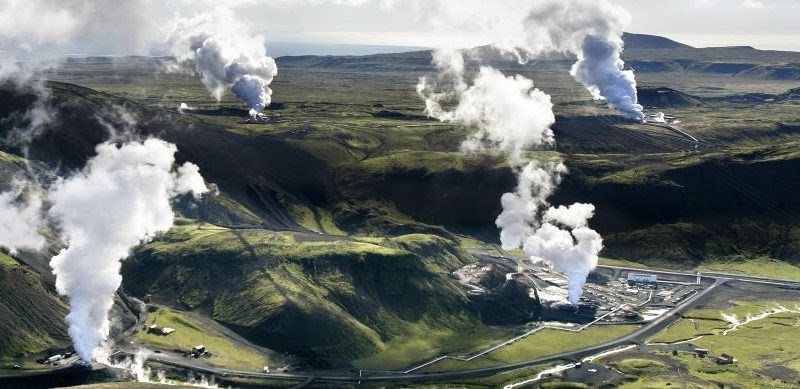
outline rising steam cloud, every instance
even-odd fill
[[[425,101],[427,114],[442,121],[454,123],[470,128],[472,132],[461,145],[464,152],[489,152],[498,150],[505,154],[518,180],[515,192],[505,193],[501,198],[502,212],[495,221],[500,231],[500,239],[504,249],[522,249],[531,259],[547,261],[556,270],[567,275],[570,302],[577,306],[587,275],[597,266],[597,255],[602,248],[602,240],[599,234],[588,227],[588,221],[593,215],[593,205],[577,203],[567,207],[551,207],[547,201],[568,169],[560,162],[527,161],[525,149],[552,146],[555,140],[551,128],[555,120],[550,96],[534,87],[533,81],[520,75],[506,76],[496,69],[486,66],[480,68],[470,84],[467,80],[463,56],[455,50],[436,50],[433,56],[433,63],[439,71],[435,76],[421,78],[416,90]],[[445,108],[449,104],[456,104],[452,111]]]
[[[134,141],[118,146],[109,142],[96,146],[97,155],[90,160],[84,169],[71,177],[57,182],[47,198],[53,203],[49,213],[59,221],[66,247],[53,257],[50,264],[56,277],[56,287],[59,293],[69,297],[70,311],[67,317],[69,332],[77,352],[84,361],[90,361],[100,342],[108,337],[109,331],[108,313],[113,303],[114,294],[121,284],[120,261],[127,257],[131,248],[154,237],[158,233],[166,231],[173,225],[174,216],[170,202],[171,198],[190,192],[197,196],[208,191],[196,165],[186,163],[174,170],[176,146],[154,138],[142,142]]]
[[[640,121],[644,120],[643,107],[637,103],[636,83],[633,71],[624,69],[624,62],[621,58],[623,47],[622,35],[624,27],[629,23],[630,15],[623,8],[616,6],[605,0],[549,0],[536,2],[524,21],[524,38],[519,46],[520,58],[530,58],[546,52],[569,52],[577,55],[578,59],[571,69],[570,74],[590,91],[594,98],[606,100],[610,106],[628,118]]]
[[[507,0],[501,4],[479,0],[408,0],[419,16],[436,29],[450,31],[480,31],[493,46],[502,52],[511,55],[522,64],[547,54],[558,53],[575,55],[577,59],[569,73],[588,90],[596,100],[607,100],[610,107],[629,119],[644,121],[642,106],[638,104],[634,73],[630,70],[624,70],[624,62],[621,58],[623,47],[622,35],[624,27],[629,23],[630,16],[626,10],[605,0]]]
[[[583,286],[590,272],[597,266],[598,254],[602,247],[602,239],[597,232],[588,227],[588,220],[594,215],[594,206],[590,204],[575,203],[567,207],[561,206],[556,208],[550,207],[543,216],[543,223],[532,235],[528,236],[522,247],[524,252],[532,258],[542,258],[553,266],[555,270],[567,275],[569,300],[573,305],[577,305],[581,295]]]
[[[501,150],[508,154],[513,161],[520,160],[524,148],[552,144],[554,140],[550,127],[555,121],[550,96],[538,89],[534,88],[533,81],[519,75],[507,77],[496,69],[486,66],[480,68],[471,85],[467,86],[464,76],[465,70],[461,54],[454,50],[439,50],[434,53],[434,62],[441,71],[434,81],[423,76],[416,89],[426,102],[426,114],[444,121],[457,123],[476,130],[462,144],[462,150],[469,152],[483,151],[487,148]],[[454,111],[448,111],[442,107],[443,103],[455,99],[459,102]],[[439,86],[445,86],[445,92],[436,92]]]
[[[210,12],[191,18],[178,18],[173,25],[167,41],[169,51],[175,56],[176,60],[182,63],[193,62],[195,71],[199,74],[203,83],[212,95],[219,101],[227,88],[249,107],[251,116],[255,116],[270,104],[272,92],[269,85],[277,74],[277,66],[273,58],[267,56],[263,36],[251,36],[246,26],[236,19],[233,12],[225,8],[218,8]]]
[[[21,249],[39,250],[45,246],[45,240],[39,233],[42,223],[42,196],[35,188],[21,181],[12,182],[12,190],[0,193],[0,247],[4,247],[13,253]]]

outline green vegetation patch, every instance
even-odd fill
[[[44,279],[38,274],[22,266],[0,266],[0,361],[12,360],[41,352],[53,347],[65,347],[68,342],[67,328],[64,318],[68,311],[66,305],[47,287]]]
[[[586,384],[577,382],[547,382],[540,385],[539,387],[543,389],[587,389],[590,387]]]
[[[19,166],[23,166],[26,162],[25,159],[19,156],[5,152],[0,150],[0,161],[14,164]]]
[[[800,267],[785,262],[761,256],[754,259],[744,260],[713,261],[707,262],[696,268],[696,270],[735,273],[745,275],[789,280],[796,281],[800,281]]]
[[[692,317],[675,322],[663,330],[649,341],[657,343],[673,343],[693,339],[699,336],[714,334],[727,328],[727,323],[719,319],[705,319]]]
[[[19,266],[19,262],[9,255],[1,251],[0,252],[0,265],[5,266],[13,267],[15,266]]]
[[[686,364],[690,375],[702,380],[746,387],[769,387],[784,388],[793,387],[800,382],[800,365],[795,362],[800,359],[800,339],[796,336],[800,328],[800,314],[791,312],[779,313],[751,322],[723,335],[724,330],[732,328],[732,324],[722,319],[722,314],[735,315],[742,320],[780,305],[792,309],[797,309],[797,301],[734,301],[732,307],[720,310],[709,309],[693,310],[687,313],[685,318],[667,328],[650,341],[667,342],[694,338],[691,343],[698,347],[709,349],[712,357],[700,359],[689,355],[680,354],[677,359]],[[713,355],[730,354],[738,361],[732,365],[719,365],[714,361]]]
[[[493,366],[524,361],[559,353],[579,349],[619,338],[636,330],[639,326],[631,325],[611,325],[607,326],[592,326],[581,332],[574,332],[551,329],[545,329],[471,361],[445,360],[425,368],[424,371],[433,372],[449,371]]]
[[[137,335],[138,340],[147,344],[164,349],[179,349],[187,351],[198,345],[205,345],[212,354],[209,363],[228,368],[244,370],[258,370],[267,365],[275,365],[277,361],[271,361],[262,354],[236,343],[223,334],[204,324],[198,319],[184,313],[160,307],[156,312],[149,314],[146,325],[156,324],[162,327],[175,328],[175,332],[165,336],[148,333],[141,330]]]
[[[665,389],[676,387],[698,389],[712,387],[712,383],[691,375],[685,372],[686,365],[677,360],[673,360],[669,354],[656,352],[649,354],[638,353],[632,358],[626,358],[625,355],[613,356],[602,359],[602,362],[626,375],[625,380],[619,388],[634,389],[645,388],[649,389],[656,388]]]
[[[629,359],[625,359],[614,363],[613,366],[621,372],[625,374],[640,376],[646,376],[662,374],[668,372],[668,366],[662,362],[650,359],[634,358]]]
[[[441,329],[419,326],[401,336],[396,337],[386,344],[384,350],[372,356],[354,361],[353,365],[359,368],[384,369],[402,369],[410,367],[414,364],[445,354],[464,354],[488,347],[500,341],[509,335],[508,331],[493,329],[477,325],[471,328]]]
[[[760,372],[769,365],[753,366],[740,362],[730,365],[718,365],[713,358],[698,358],[692,355],[682,353],[671,357],[686,366],[686,375],[688,379],[701,380],[707,383],[707,387],[715,384],[727,387],[760,388],[796,388],[798,383],[797,377],[773,378]],[[672,373],[672,383],[681,383],[681,377]],[[738,358],[738,354],[732,354]]]

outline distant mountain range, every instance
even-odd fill
[[[693,47],[670,39],[665,37],[653,35],[629,33],[623,33],[623,39],[626,50],[636,50],[659,49],[682,49],[693,48]]]
[[[377,45],[341,44],[292,42],[268,42],[267,47],[269,54],[275,57],[292,56],[361,56],[365,55],[399,53],[430,50],[432,48],[426,47]],[[685,49],[694,47],[664,37],[653,35],[629,33],[623,33],[623,39],[627,50],[672,49]]]
[[[622,36],[626,47],[623,56],[626,66],[638,72],[686,72],[706,74],[719,74],[767,79],[794,80],[800,79],[800,52],[760,50],[747,46],[697,48],[660,36],[642,34],[626,33]],[[394,47],[394,52],[385,46],[380,49],[390,51],[366,55],[315,55],[285,56],[277,58],[280,66],[382,71],[386,70],[431,71],[431,58],[430,49],[403,52],[400,47]],[[540,69],[551,67],[569,67],[575,60],[574,56],[559,54],[542,56],[537,61],[522,65],[512,58],[499,52],[490,46],[482,46],[469,49],[471,57],[480,57],[483,64],[487,64],[506,70],[523,70],[535,66]],[[367,45],[360,49],[366,51]]]
[[[268,54],[274,57],[291,56],[318,55],[351,55],[355,56],[377,54],[406,52],[426,50],[431,49],[426,47],[402,46],[378,45],[341,44],[319,43],[288,42],[266,42]]]

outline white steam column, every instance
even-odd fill
[[[66,247],[53,257],[50,264],[56,277],[56,287],[59,293],[69,298],[70,311],[67,317],[69,332],[77,352],[84,361],[91,361],[98,346],[109,334],[108,313],[113,304],[115,293],[122,281],[120,273],[121,261],[128,256],[131,248],[172,227],[174,218],[170,200],[176,196],[191,192],[197,197],[208,190],[197,166],[188,162],[174,169],[176,146],[154,138],[141,142],[133,141],[119,146],[105,142],[96,147],[97,155],[90,160],[84,168],[71,177],[58,181],[48,196],[53,205],[49,213],[59,221]]]
[[[473,130],[461,147],[464,152],[503,152],[519,183],[514,192],[506,193],[500,198],[503,210],[495,221],[500,231],[500,239],[504,249],[523,249],[529,257],[544,260],[568,277],[570,302],[577,305],[588,273],[595,268],[602,243],[600,235],[588,227],[588,220],[593,216],[594,208],[591,204],[576,203],[568,207],[551,207],[547,201],[568,169],[559,161],[528,161],[523,152],[529,148],[541,148],[553,145],[555,140],[550,126],[556,121],[550,96],[534,87],[533,81],[520,75],[506,76],[494,68],[482,66],[470,84],[466,79],[463,56],[459,52],[451,50],[436,50],[432,61],[439,71],[435,76],[421,78],[416,90],[426,103],[426,114],[442,121],[459,124]],[[458,104],[453,110],[443,109],[443,101],[457,100]]]
[[[249,114],[256,118],[260,112],[270,104],[272,91],[269,87],[278,70],[274,59],[266,55],[264,37],[251,35],[245,25],[237,19],[232,11],[226,8],[217,8],[211,12],[198,15],[192,18],[176,18],[168,35],[167,44],[170,52],[182,65],[193,61],[195,72],[200,75],[202,82],[216,100],[220,101],[227,87],[250,108]]]

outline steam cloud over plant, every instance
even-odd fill
[[[69,297],[71,311],[67,317],[69,332],[77,352],[84,361],[90,361],[100,342],[108,337],[109,331],[108,313],[113,303],[113,297],[121,282],[120,261],[127,257],[131,248],[154,237],[158,233],[166,231],[173,225],[174,216],[170,202],[171,198],[191,191],[197,197],[208,190],[197,166],[187,162],[173,170],[176,146],[153,138],[142,142],[134,141],[118,146],[111,143],[102,143],[96,147],[97,155],[88,162],[84,169],[71,177],[57,182],[48,197],[52,204],[50,214],[60,222],[66,247],[53,257],[50,264],[56,277],[56,287],[59,293]]]
[[[203,84],[219,102],[227,88],[250,107],[250,115],[255,116],[270,104],[272,92],[269,85],[277,74],[277,66],[273,58],[267,56],[263,36],[250,36],[246,26],[236,19],[232,11],[225,8],[218,8],[210,12],[191,18],[177,18],[167,40],[169,50],[181,64],[193,61],[195,71],[199,74]]]
[[[588,221],[593,215],[593,205],[577,203],[567,207],[551,207],[547,201],[568,169],[559,161],[527,161],[525,149],[551,146],[555,141],[551,127],[555,120],[550,96],[534,87],[533,81],[520,75],[506,76],[496,69],[486,66],[481,67],[470,84],[467,80],[463,57],[458,51],[438,50],[433,54],[433,62],[439,71],[433,78],[422,77],[417,87],[418,94],[425,100],[427,114],[442,121],[463,125],[474,130],[462,144],[462,151],[469,152],[500,150],[505,154],[517,177],[518,184],[514,192],[506,193],[500,198],[503,210],[496,220],[503,249],[521,249],[533,260],[543,260],[568,277],[569,301],[577,306],[587,276],[596,266],[599,252],[602,248],[602,240],[599,234],[588,227]],[[457,104],[452,110],[444,109],[445,102]]]

